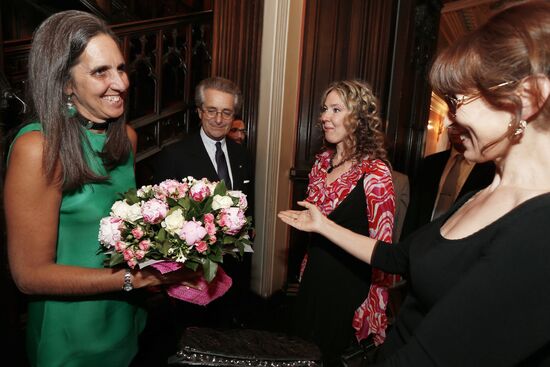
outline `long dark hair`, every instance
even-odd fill
[[[338,94],[350,112],[348,119],[345,126],[349,133],[344,142],[345,151],[343,159],[354,159],[358,161],[366,157],[370,159],[379,159],[391,167],[385,146],[385,135],[383,131],[383,124],[379,115],[378,100],[374,94],[370,85],[362,80],[345,80],[334,82],[326,89],[321,98],[322,104],[324,104],[328,94],[333,91]],[[325,147],[332,146],[325,140]]]
[[[101,34],[109,35],[116,41],[116,37],[104,21],[86,12],[70,10],[54,14],[44,21],[35,32],[29,56],[28,79],[28,97],[31,102],[32,116],[41,123],[45,141],[44,145],[43,164],[45,174],[49,181],[61,185],[63,190],[76,189],[87,183],[105,181],[109,178],[92,171],[85,159],[83,150],[84,132],[76,118],[68,116],[66,104],[68,98],[64,94],[64,89],[71,81],[71,70],[78,62],[90,39]],[[124,115],[110,123],[106,133],[107,139],[101,157],[108,171],[127,160],[132,148],[126,132]],[[55,171],[60,164],[62,174],[58,178]]]

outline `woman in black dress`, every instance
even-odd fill
[[[494,161],[497,168],[494,180],[486,189],[466,195],[445,214],[413,233],[402,243],[390,246],[343,228],[320,214],[315,206],[306,202],[300,203],[308,210],[280,212],[280,219],[298,229],[317,232],[358,258],[385,271],[402,274],[409,280],[410,288],[393,328],[382,348],[382,361],[375,366],[550,366],[550,293],[548,289],[550,249],[548,225],[550,221],[550,72],[550,3],[543,1],[529,1],[502,11],[483,26],[442,52],[432,67],[430,79],[435,92],[446,97],[451,122],[461,128],[466,159],[476,162]]]
[[[369,84],[358,80],[332,82],[323,95],[319,122],[323,129],[326,147],[318,155],[310,173],[306,200],[318,206],[324,215],[348,229],[386,241],[391,241],[394,209],[394,195],[390,169],[387,161],[381,121],[378,115],[377,101]],[[326,238],[314,234],[311,239],[306,262],[295,307],[295,332],[300,336],[313,341],[321,348],[325,366],[339,365],[339,357],[355,338],[359,339],[371,334],[383,342],[385,334],[386,321],[385,314],[387,286],[392,284],[396,276],[389,276],[377,270],[373,272],[371,267],[330,243]]]

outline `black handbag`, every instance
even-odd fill
[[[168,366],[225,366],[229,367],[238,366],[299,367],[322,367],[321,352],[316,345],[301,339],[284,334],[252,329],[230,329],[226,330],[198,327],[189,327],[184,332],[179,342],[177,353],[168,359]]]

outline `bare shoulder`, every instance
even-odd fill
[[[39,131],[30,131],[17,138],[13,144],[6,171],[5,186],[6,208],[11,203],[17,203],[17,205],[36,205],[36,202],[41,202],[40,208],[45,207],[44,203],[50,198],[57,200],[60,193],[59,180],[61,176],[59,164],[56,165],[54,176],[55,178],[51,180],[48,178],[44,169],[43,152],[45,141],[43,134]],[[27,208],[30,206],[23,206]]]
[[[10,156],[8,163],[8,169],[13,163],[22,164],[32,164],[33,162],[42,164],[43,151],[45,140],[41,131],[30,131],[20,136],[15,140],[11,149]]]
[[[136,131],[135,130],[131,125],[127,123],[126,125],[126,129],[127,135],[132,145],[134,152],[136,151],[137,145],[138,136]]]

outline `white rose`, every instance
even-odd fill
[[[116,201],[111,208],[111,215],[122,219],[130,222],[134,222],[142,218],[140,204],[138,203],[131,205],[127,204],[125,200],[121,201]]]
[[[215,195],[213,199],[212,205],[212,209],[214,210],[225,209],[231,207],[233,204],[233,200],[228,196]]]
[[[207,182],[206,184],[209,189],[212,194],[215,190],[218,183],[216,182]]]
[[[231,190],[233,191],[228,191],[227,194],[235,198],[238,198],[239,200],[238,206],[244,211],[246,211],[248,204],[246,195],[241,191],[237,190]]]
[[[177,209],[166,217],[161,224],[166,230],[168,233],[173,234],[181,230],[185,221],[183,215],[183,213],[181,209]]]
[[[151,185],[145,185],[147,186],[143,186],[138,190],[137,191],[137,196],[141,198],[145,198],[148,194],[152,192],[153,188],[153,186]]]
[[[129,206],[128,218],[130,222],[135,222],[143,218],[142,217],[141,207],[140,203],[136,203],[134,204]]]

